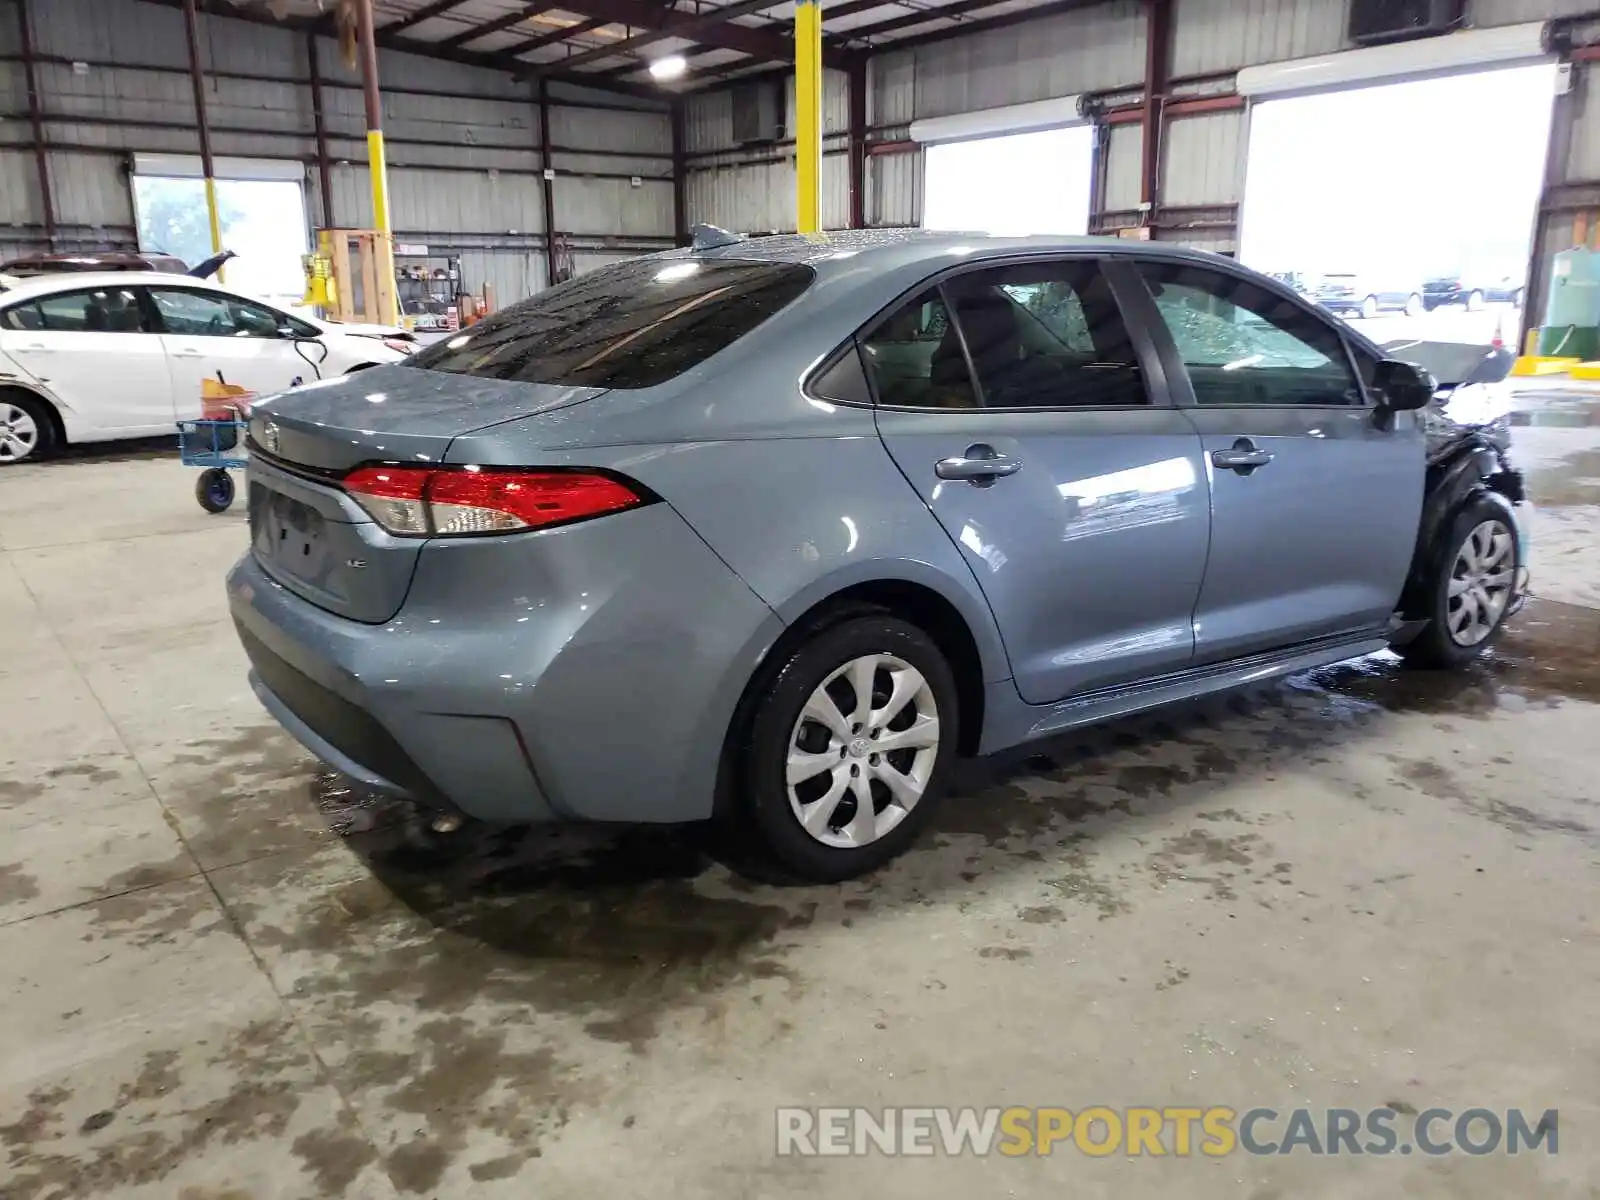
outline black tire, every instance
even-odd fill
[[[4,446],[0,446],[0,468],[42,460],[56,451],[58,439],[54,414],[45,402],[28,393],[17,390],[0,390],[0,422],[5,422],[6,430],[0,430],[0,435],[8,433],[10,428],[9,413],[20,413],[31,430],[27,440],[27,448],[19,452],[16,447],[21,443],[4,436]]]
[[[1370,319],[1376,318],[1380,313],[1381,309],[1380,304],[1376,296],[1369,296],[1362,302],[1360,314],[1363,318]]]
[[[1485,299],[1483,293],[1478,290],[1474,290],[1469,295],[1466,302],[1467,310],[1472,312],[1481,311],[1485,306]]]
[[[931,820],[950,778],[960,734],[958,693],[952,669],[934,641],[916,626],[887,614],[859,615],[853,612],[830,624],[824,624],[786,652],[753,684],[754,701],[743,739],[734,746],[735,788],[718,842],[736,870],[765,880],[789,882],[837,882],[872,871],[907,850]],[[858,847],[829,846],[805,830],[790,802],[787,778],[788,754],[806,703],[830,675],[854,660],[872,654],[889,654],[919,671],[931,692],[939,724],[939,740],[922,795],[887,833]],[[848,793],[837,811],[848,813],[855,802]],[[841,746],[841,761],[855,765],[849,751]],[[874,685],[887,686],[887,674],[879,674]],[[874,804],[883,813],[887,791]],[[876,796],[883,783],[868,783]]]
[[[226,470],[221,468],[209,468],[202,471],[197,481],[195,492],[197,501],[203,509],[214,514],[224,512],[230,508],[235,498],[235,487],[232,478]]]
[[[1406,315],[1414,317],[1422,314],[1425,310],[1423,299],[1419,294],[1413,293],[1408,299],[1405,306],[1405,310]]]
[[[1394,648],[1410,665],[1431,669],[1455,669],[1477,657],[1498,638],[1510,607],[1522,565],[1513,520],[1500,503],[1481,496],[1467,502],[1449,524],[1434,556],[1425,602],[1428,625],[1412,641]],[[1511,569],[1512,590],[1488,634],[1467,645],[1450,633],[1450,585],[1466,542],[1476,529],[1488,521],[1498,521],[1511,536]]]

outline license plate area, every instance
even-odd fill
[[[329,544],[328,523],[320,513],[292,497],[252,482],[249,508],[254,546],[259,557],[313,584],[325,579],[328,572]]]

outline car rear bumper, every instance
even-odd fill
[[[427,543],[401,613],[384,626],[365,624],[323,610],[273,581],[248,554],[228,576],[229,606],[252,669],[252,685],[268,711],[313,754],[375,789],[488,821],[526,822],[558,820],[685,821],[711,816],[724,738],[739,695],[783,624],[665,504],[564,528],[516,537]]]

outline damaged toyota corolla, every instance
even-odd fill
[[[250,419],[250,549],[229,577],[230,604],[261,702],[310,751],[365,784],[445,814],[491,821],[711,822],[744,861],[803,880],[850,878],[903,852],[929,823],[957,756],[983,754],[1107,718],[1388,648],[1430,668],[1460,665],[1489,644],[1521,597],[1526,570],[1522,485],[1491,422],[1457,418],[1467,387],[1441,408],[1417,347],[1387,352],[1282,285],[1216,255],[1112,239],[1003,239],[908,232],[746,239],[701,227],[691,247],[615,265],[555,287],[409,359],[258,402]]]

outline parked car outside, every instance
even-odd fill
[[[412,335],[396,328],[334,324],[297,316],[191,276],[143,272],[43,274],[0,293],[0,468],[43,456],[63,444],[173,433],[175,422],[201,415],[201,379],[215,377],[264,395],[359,368],[402,361],[416,346]]]
[[[1453,274],[1428,279],[1423,286],[1424,305],[1430,311],[1443,306],[1461,304],[1470,311],[1479,311],[1488,303],[1506,303],[1521,307],[1523,293],[1523,278],[1507,274],[1489,279]]]
[[[1389,282],[1380,283],[1355,274],[1335,273],[1322,275],[1311,297],[1328,311],[1342,316],[1372,318],[1383,312],[1396,311],[1417,315],[1424,311],[1424,300],[1421,289]]]
[[[400,364],[266,399],[250,417],[250,548],[228,576],[230,607],[263,705],[308,749],[356,779],[458,820],[708,822],[736,864],[801,879],[844,879],[887,861],[926,828],[957,756],[995,751],[1079,725],[1392,647],[1420,664],[1459,665],[1489,644],[1522,595],[1521,481],[1499,448],[1457,431],[1429,446],[1430,379],[1282,286],[1213,254],[1117,239],[1006,239],[892,232],[744,241],[701,231],[696,246],[600,269],[501,312]]]

